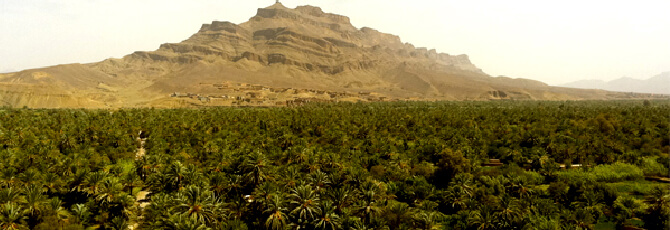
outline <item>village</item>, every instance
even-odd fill
[[[226,107],[276,107],[299,106],[309,102],[328,102],[349,101],[353,102],[360,101],[370,102],[383,101],[392,101],[388,98],[375,92],[338,92],[322,90],[286,88],[277,88],[269,87],[258,84],[227,82],[219,83],[200,83],[201,92],[174,92],[170,94],[170,97],[183,100],[190,100],[191,104],[200,106],[213,107],[221,106]]]

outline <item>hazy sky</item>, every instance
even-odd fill
[[[403,41],[422,47],[434,48],[441,52],[452,54],[468,54],[472,62],[485,72],[494,76],[502,75],[540,80],[554,85],[582,79],[597,79],[610,80],[622,77],[645,79],[670,69],[670,0],[621,1],[617,0],[564,0],[560,1],[514,0],[415,0],[411,1],[387,0],[283,0],[283,5],[293,8],[299,5],[319,5],[324,11],[349,16],[355,27],[369,26],[383,32],[399,35]],[[0,0],[0,72],[12,71],[58,64],[97,62],[111,57],[118,58],[138,50],[149,51],[157,49],[161,43],[184,41],[199,29],[201,24],[217,20],[238,23],[246,21],[256,13],[256,9],[274,4],[274,0],[28,0]]]

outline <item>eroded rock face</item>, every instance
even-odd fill
[[[222,95],[213,85],[225,85],[221,82],[238,82],[262,84],[264,88],[280,89],[285,88],[303,89],[343,96],[366,92],[362,98],[373,92],[377,98],[427,100],[552,99],[607,99],[606,92],[583,91],[575,92],[565,89],[552,88],[538,81],[503,78],[491,78],[471,63],[467,55],[451,55],[401,42],[400,36],[380,32],[370,27],[355,28],[348,17],[324,12],[320,7],[301,6],[292,9],[276,4],[262,9],[247,22],[239,24],[217,21],[202,25],[199,31],[183,42],[162,44],[156,51],[138,51],[119,59],[109,59],[98,63],[61,65],[38,70],[29,70],[8,74],[0,74],[0,98],[5,105],[19,107],[136,107],[151,106],[155,101],[176,106],[192,105],[191,101],[169,101],[168,95],[183,92],[198,96],[198,92]],[[195,98],[200,101],[211,101],[207,98]]]
[[[323,12],[320,7],[300,6],[295,9],[289,9],[278,3],[266,8],[258,9],[257,15],[251,18],[249,22],[238,25],[228,22],[215,21],[210,24],[204,24],[198,32],[186,41],[175,44],[170,43],[161,45],[159,50],[154,52],[137,52],[129,58],[148,59],[155,61],[186,63],[213,59],[206,57],[211,55],[234,62],[243,58],[266,65],[277,63],[297,66],[306,71],[320,71],[327,74],[337,74],[347,70],[371,69],[373,63],[391,59],[402,59],[427,66],[441,65],[438,69],[451,68],[481,73],[479,69],[471,63],[466,55],[454,56],[402,43],[399,36],[383,33],[368,27],[357,29],[352,26],[348,17]],[[360,60],[361,56],[368,60]]]

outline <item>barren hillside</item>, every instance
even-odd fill
[[[586,90],[551,87],[541,82],[531,80],[490,77],[472,64],[467,55],[451,55],[403,43],[398,36],[384,33],[365,27],[359,29],[351,25],[348,17],[323,12],[319,7],[305,6],[289,9],[280,4],[260,9],[247,23],[237,24],[216,21],[202,26],[199,31],[183,42],[162,44],[157,51],[138,51],[119,59],[111,59],[89,64],[69,64],[0,75],[0,105],[17,107],[86,107],[90,108],[149,107],[246,106],[281,106],[313,101],[449,100],[486,100],[509,99],[555,100],[605,99],[649,96],[609,92],[600,90]]]

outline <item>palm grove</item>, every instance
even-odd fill
[[[294,108],[230,108],[191,110],[128,109],[114,110],[84,110],[0,109],[0,229],[126,229],[130,226],[143,229],[593,229],[599,226],[617,227],[636,226],[651,229],[668,229],[669,206],[668,185],[645,180],[645,177],[668,176],[670,102],[617,101],[613,102],[421,102],[317,104]],[[150,193],[149,205],[141,206],[136,197],[139,192]],[[491,158],[500,159],[504,165],[497,167],[481,166]],[[136,155],[139,147],[146,148],[146,156]]]

